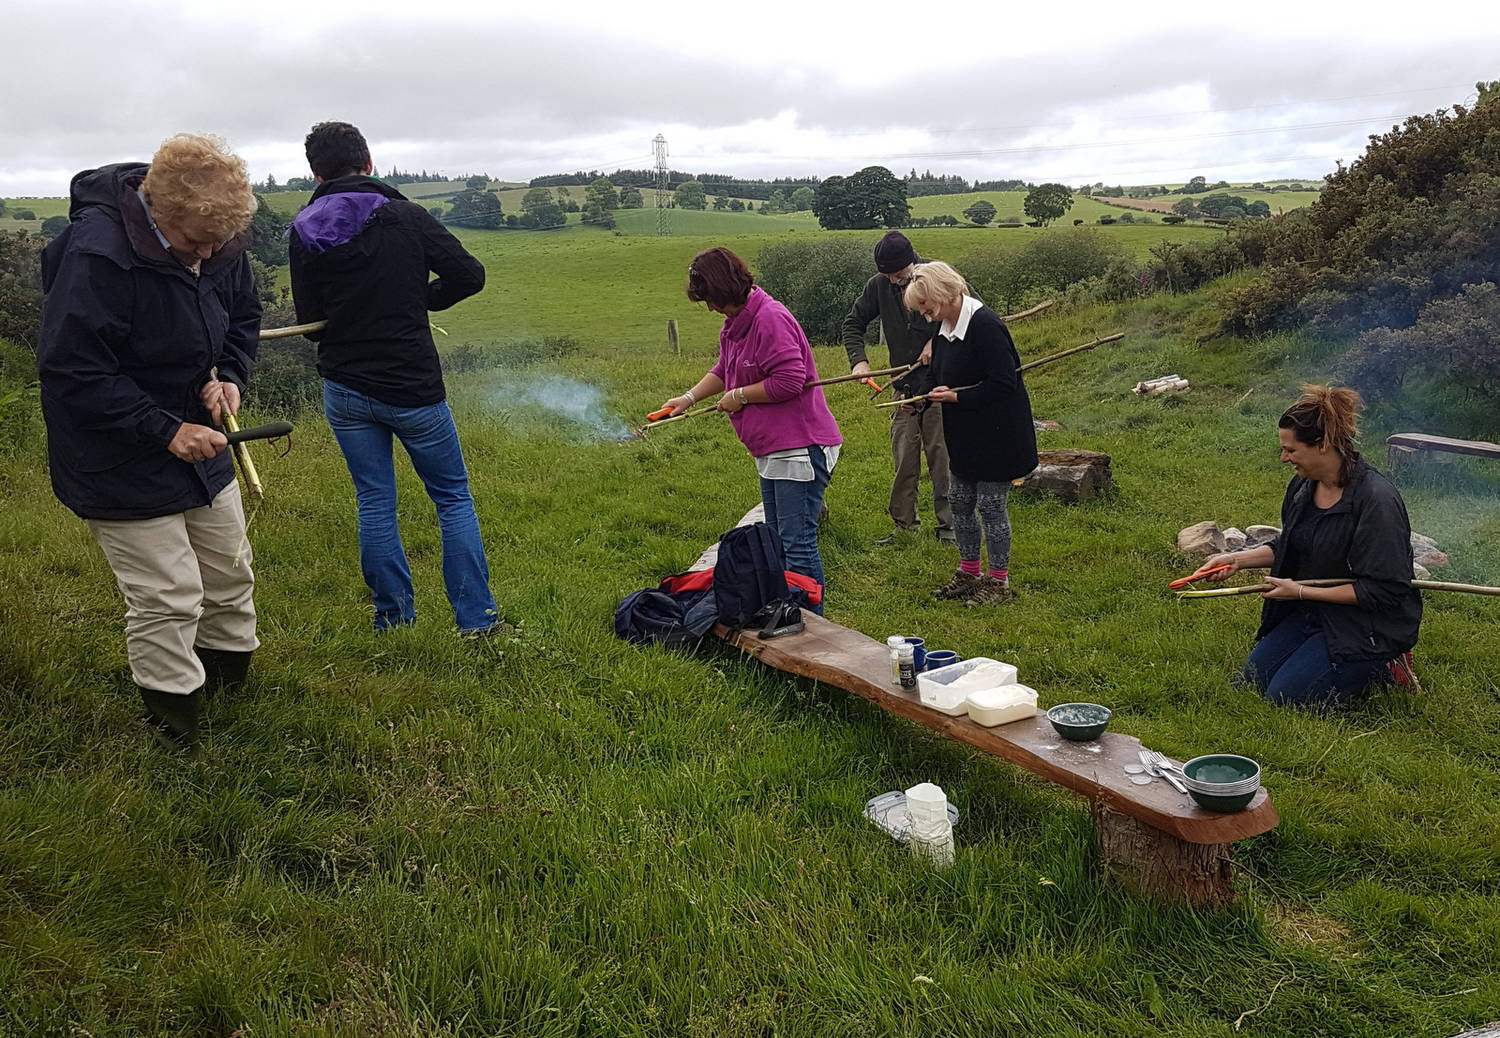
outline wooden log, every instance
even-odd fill
[[[1217,908],[1232,903],[1235,896],[1232,881],[1232,843],[1216,844],[1190,843],[1095,801],[1091,806],[1101,868],[1108,876],[1133,893],[1172,902],[1185,902],[1196,907]]]

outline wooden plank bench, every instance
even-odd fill
[[[1138,762],[1139,739],[1110,731],[1094,742],[1078,743],[1061,739],[1040,710],[1034,718],[991,728],[979,725],[966,716],[952,717],[921,704],[916,690],[907,691],[892,682],[888,648],[881,642],[804,610],[804,631],[762,641],[754,631],[736,632],[717,624],[713,633],[769,666],[846,690],[888,711],[1001,758],[1085,797],[1089,802],[1105,871],[1133,891],[1199,905],[1221,905],[1233,900],[1231,857],[1234,842],[1273,829],[1279,821],[1264,786],[1244,811],[1226,814],[1205,811],[1162,779],[1143,786],[1132,783],[1123,765]],[[712,567],[717,544],[702,555],[693,569]],[[758,520],[758,506],[741,523]]]
[[[1500,444],[1483,441],[1473,441],[1416,433],[1395,433],[1387,438],[1387,463],[1392,468],[1406,460],[1445,453],[1480,457],[1500,460]]]

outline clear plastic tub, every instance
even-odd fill
[[[971,693],[1017,683],[1017,667],[986,657],[974,657],[939,669],[918,675],[919,700],[924,705],[951,716],[959,716],[967,711],[967,698]]]

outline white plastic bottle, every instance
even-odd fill
[[[901,646],[905,644],[904,636],[898,635],[888,636],[886,643],[889,652],[892,675],[891,679],[893,684],[900,684],[901,678],[899,666],[899,657]]]

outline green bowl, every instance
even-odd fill
[[[1242,787],[1252,782],[1258,787],[1260,772],[1258,763],[1247,757],[1231,754],[1209,754],[1193,758],[1183,765],[1182,771],[1190,786],[1197,786],[1209,793],[1226,793],[1227,789],[1216,790],[1208,787],[1218,786],[1229,787]]]
[[[1198,805],[1206,810],[1224,813],[1236,812],[1244,809],[1256,795],[1259,789],[1235,795],[1218,795],[1201,792],[1195,789],[1189,788],[1189,795]]]
[[[1047,711],[1047,717],[1060,736],[1071,741],[1088,741],[1098,738],[1105,730],[1112,714],[1108,708],[1095,703],[1067,703],[1055,706]]]

